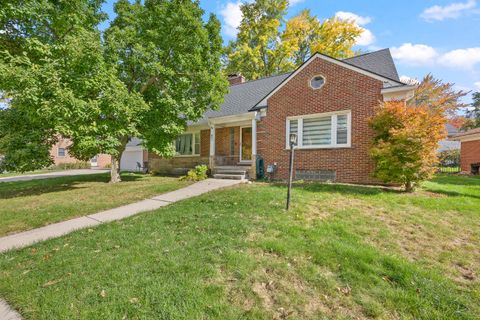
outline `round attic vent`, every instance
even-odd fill
[[[325,78],[323,76],[319,75],[314,77],[313,77],[310,82],[310,86],[314,89],[318,89],[322,87],[325,83]]]

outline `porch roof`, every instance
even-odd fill
[[[250,81],[240,84],[234,85],[229,87],[229,92],[225,97],[224,102],[218,110],[210,110],[205,113],[202,119],[197,122],[197,124],[207,123],[208,119],[248,113],[250,109],[258,103],[285,79],[291,74],[287,73],[285,74],[279,75],[261,79]]]

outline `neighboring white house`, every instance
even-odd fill
[[[446,139],[439,142],[439,145],[438,152],[446,151],[451,150],[460,150],[460,145],[461,145],[460,141],[458,141],[450,140],[459,132],[457,128],[450,124],[447,124],[446,127],[448,134],[447,138]]]
[[[146,164],[145,164],[148,160],[148,152],[145,151],[141,144],[143,142],[137,138],[132,138],[128,143],[125,150],[122,155],[120,163],[120,167],[122,171],[142,171],[146,168]]]

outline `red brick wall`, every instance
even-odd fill
[[[233,156],[238,158],[240,150],[240,127],[236,125],[236,127],[217,128],[215,132],[216,149],[215,151],[216,155],[221,156],[232,156],[231,152],[230,130],[233,128],[234,132],[234,141],[233,152],[234,150]]]
[[[337,181],[352,183],[373,183],[377,182],[370,176],[375,166],[368,153],[373,133],[368,126],[368,119],[374,115],[374,109],[382,98],[381,94],[382,82],[322,59],[317,59],[308,64],[304,69],[288,82],[268,100],[267,116],[259,122],[257,136],[258,144],[257,153],[263,157],[266,165],[277,162],[278,168],[274,178],[279,179],[286,179],[288,175],[288,165],[289,153],[286,149],[286,117],[293,116],[347,110],[351,110],[352,118],[351,148],[300,150],[296,151],[295,164],[296,169],[311,170],[336,170]],[[308,83],[314,75],[323,75],[327,81],[321,89],[313,90]]]
[[[54,145],[50,151],[50,154],[53,160],[55,165],[66,163],[76,163],[81,161],[75,158],[68,153],[68,148],[71,144],[71,140],[64,138],[59,138],[59,141]],[[99,154],[97,158],[98,167],[95,168],[104,168],[111,163],[111,156],[104,154]],[[63,157],[58,156],[58,148],[65,148],[65,156]]]
[[[236,76],[232,76],[228,77],[228,79],[230,86],[240,84],[245,82],[245,78],[243,76],[239,75],[234,75]]]
[[[465,141],[461,142],[461,167],[462,171],[469,172],[471,171],[471,164],[476,163],[480,163],[480,140],[476,140],[474,141]]]
[[[210,131],[209,129],[207,130],[201,130],[200,134],[201,138],[200,145],[200,156],[203,157],[209,157],[210,149]]]
[[[64,163],[75,163],[79,161],[75,158],[69,155],[68,151],[68,147],[71,145],[71,141],[68,139],[59,138],[59,141],[54,145],[50,151],[50,154],[53,160],[55,165],[58,165]],[[61,147],[65,149],[65,156],[61,157],[62,156],[58,156],[58,151]]]
[[[97,157],[97,168],[104,168],[107,166],[111,165],[111,156],[106,154],[99,154]]]

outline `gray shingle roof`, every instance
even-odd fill
[[[219,109],[215,111],[211,110],[207,111],[202,119],[196,123],[206,123],[208,118],[212,118],[221,117],[245,113],[261,108],[261,106],[254,107],[260,102],[272,91],[286,79],[292,73],[287,73],[281,75],[250,81],[240,84],[234,85],[229,88],[229,92],[225,97],[224,102]],[[389,49],[385,49],[378,51],[361,55],[351,58],[343,60],[346,63],[377,74],[396,81],[401,86],[397,71]]]
[[[396,81],[400,82],[399,76],[389,49],[385,49],[342,60],[347,63],[383,76]]]
[[[449,123],[446,124],[446,129],[448,133],[448,135],[449,137],[455,135],[459,133],[459,130],[451,124]]]
[[[203,119],[198,122],[205,122],[207,118],[212,118],[228,116],[238,114],[246,113],[259,102],[291,74],[290,73],[284,74],[246,82],[241,84],[230,86],[229,92],[225,97],[224,102],[218,110],[210,110],[206,112]]]

